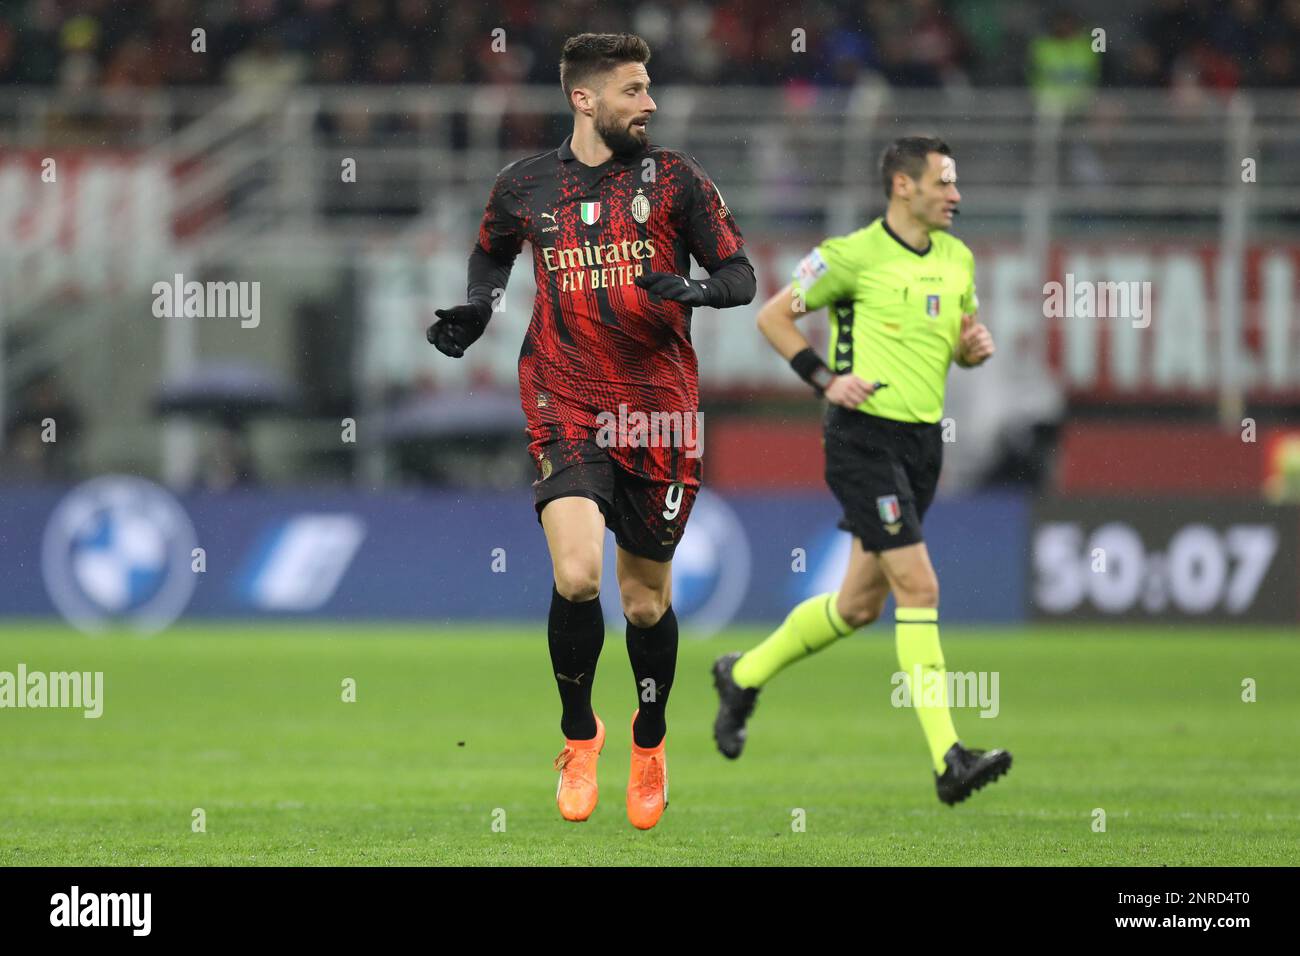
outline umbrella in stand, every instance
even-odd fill
[[[526,487],[533,476],[534,466],[525,451],[526,421],[516,394],[491,391],[413,396],[387,413],[375,438],[398,458],[400,471],[418,480],[443,485],[482,489]]]
[[[163,383],[155,394],[154,407],[159,415],[175,414],[214,418],[230,426],[238,426],[250,418],[292,410],[297,407],[299,399],[296,389],[256,366],[238,363],[201,363],[183,378]]]
[[[452,437],[486,436],[494,434],[524,435],[526,423],[517,394],[503,392],[482,392],[453,394],[419,395],[404,402],[387,414],[380,429],[379,439],[386,444]]]
[[[255,483],[257,471],[245,434],[247,423],[255,418],[291,410],[297,407],[299,401],[296,389],[251,363],[199,363],[185,377],[163,383],[154,396],[154,407],[158,415],[183,415],[214,420],[220,426],[203,468],[203,480],[209,487],[223,489],[236,485]]]

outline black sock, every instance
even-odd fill
[[[548,623],[548,640],[551,659],[562,705],[561,729],[566,738],[574,740],[590,740],[596,736],[597,728],[591,705],[592,686],[597,662],[604,641],[604,621],[599,596],[585,602],[572,602],[566,599],[554,588]]]
[[[666,731],[665,711],[670,689],[674,679],[678,644],[678,624],[673,610],[670,605],[658,622],[647,628],[637,627],[628,621],[626,635],[629,659],[636,679],[639,711],[634,727],[634,741],[638,747],[649,748],[657,746],[664,738]]]

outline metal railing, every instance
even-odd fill
[[[880,148],[896,135],[923,130],[943,136],[953,146],[972,209],[991,217],[1020,215],[1029,189],[1050,190],[1055,213],[1062,215],[1171,214],[1217,216],[1223,189],[1240,180],[1240,161],[1254,157],[1260,170],[1253,192],[1256,209],[1295,211],[1300,180],[1300,94],[1291,91],[1188,95],[1144,89],[1099,92],[1087,109],[1066,117],[1039,109],[1027,90],[906,91],[867,85],[852,90],[670,87],[656,91],[660,111],[652,122],[652,140],[692,153],[727,186],[729,204],[752,221],[779,223],[789,217],[856,217],[880,201],[875,166]],[[428,214],[437,203],[457,202],[464,187],[482,187],[498,169],[523,155],[554,148],[572,123],[559,91],[546,87],[439,87],[309,87],[230,100],[214,89],[65,101],[48,90],[0,90],[0,145],[28,149],[75,145],[76,124],[67,117],[85,117],[86,145],[153,147],[184,154],[220,148],[216,163],[192,184],[195,194],[228,192],[274,153],[257,205],[245,203],[244,215],[303,224],[329,218],[335,226],[355,215],[370,229],[385,218]],[[357,161],[357,182],[343,183],[339,165],[344,158]],[[238,132],[218,145],[213,131]],[[228,128],[212,122],[215,116],[234,122]]]

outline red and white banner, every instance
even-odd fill
[[[154,275],[175,246],[175,233],[172,205],[173,173],[168,163],[143,161],[135,154],[122,151],[10,151],[0,153],[0,292],[11,304],[38,290],[78,295],[113,293]]]

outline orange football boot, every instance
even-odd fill
[[[637,746],[633,737],[631,763],[626,803],[629,821],[638,829],[647,830],[656,825],[668,804],[668,789],[666,769],[665,740],[653,748],[644,748]],[[633,727],[637,717],[634,712]]]
[[[597,736],[588,740],[575,740],[565,739],[565,746],[553,763],[560,775],[556,795],[557,804],[563,817],[567,820],[578,822],[587,820],[596,807],[598,798],[597,773],[597,762],[605,741],[605,728],[600,718],[596,715]]]

